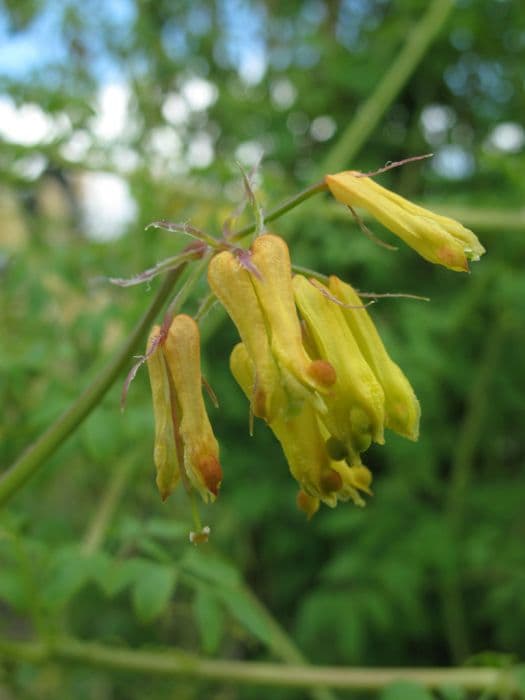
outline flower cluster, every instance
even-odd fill
[[[355,289],[335,276],[322,279],[293,274],[287,243],[277,235],[266,233],[256,236],[248,250],[236,248],[225,240],[211,246],[207,277],[212,292],[226,310],[238,330],[241,342],[231,350],[230,370],[249,401],[251,417],[260,418],[270,427],[281,445],[292,474],[299,486],[297,505],[311,518],[322,502],[333,508],[338,501],[350,501],[363,506],[363,494],[371,494],[372,472],[362,463],[362,455],[373,442],[383,444],[385,427],[411,440],[418,440],[420,405],[406,376],[388,355],[374,324]],[[189,490],[196,489],[205,501],[216,498],[222,477],[218,448],[202,399],[198,326],[194,320],[183,314],[175,316],[167,333],[156,326],[151,332],[146,355],[152,387],[156,429],[154,454],[159,492],[164,500],[181,479]],[[455,221],[423,209],[374,183],[366,174],[350,171],[325,177],[325,185],[337,199],[350,207],[363,207],[428,260],[459,272],[468,269],[468,260],[477,260],[485,251],[474,234]]]
[[[292,273],[287,243],[277,235],[265,234],[255,239],[249,252],[251,265],[241,262],[234,251],[224,251],[213,257],[208,270],[208,283],[236,325],[242,340],[233,350],[230,361],[232,373],[248,398],[253,414],[265,420],[281,444],[292,473],[300,487],[298,505],[311,516],[317,510],[321,501],[333,507],[341,499],[363,504],[360,492],[370,493],[371,473],[362,463],[361,455],[373,441],[383,443],[385,426],[413,439],[418,437],[419,405],[406,377],[387,354],[371,319],[355,291],[336,277],[331,277],[327,286]]]

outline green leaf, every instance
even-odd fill
[[[414,683],[402,681],[399,681],[385,687],[379,696],[379,700],[433,700],[433,696],[431,692],[424,687]]]
[[[273,632],[271,626],[265,616],[258,608],[246,593],[241,589],[218,589],[218,593],[230,612],[245,629],[253,634],[258,640],[267,645],[271,646],[273,642]]]
[[[224,626],[224,618],[223,609],[215,594],[209,588],[202,586],[198,586],[193,602],[193,611],[195,620],[199,629],[202,646],[203,651],[208,654],[214,654],[217,650],[223,634]]]
[[[96,581],[99,569],[107,568],[107,555],[101,552],[86,556],[80,550],[67,548],[59,551],[44,576],[41,591],[42,601],[52,608],[60,607],[68,603],[84,585],[91,581]]]
[[[175,587],[177,571],[173,566],[143,561],[138,572],[138,577],[132,589],[132,600],[134,609],[137,616],[142,622],[149,622],[160,616],[166,610]]]
[[[522,664],[512,669],[512,677],[517,688],[520,692],[520,697],[525,697],[525,664]]]
[[[241,577],[237,570],[223,559],[195,548],[192,549],[188,549],[182,561],[183,567],[190,573],[204,580],[217,584],[222,587],[237,587],[241,581]]]
[[[438,690],[440,700],[464,700],[467,696],[467,692],[462,688],[458,686],[449,685],[447,686],[440,686]]]
[[[95,580],[104,595],[110,598],[118,594],[130,585],[137,577],[137,568],[134,560],[122,561],[108,559],[106,565],[99,568],[95,575]]]
[[[160,539],[179,541],[180,540],[187,541],[188,537],[188,526],[187,522],[177,521],[158,518],[154,518],[146,524],[146,532],[151,536]]]

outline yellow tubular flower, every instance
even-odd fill
[[[352,457],[367,448],[372,440],[383,444],[384,406],[384,392],[363,355],[343,315],[341,308],[310,283],[304,276],[296,275],[293,280],[296,302],[305,321],[310,335],[321,357],[326,358],[335,368],[337,379],[329,396],[325,398],[328,409],[327,415],[321,417],[331,435],[344,444]]]
[[[365,359],[373,371],[384,391],[385,397],[385,423],[386,427],[412,440],[417,440],[419,432],[420,405],[408,380],[398,365],[391,360],[382,342],[378,332],[366,309],[362,308],[342,308],[342,312],[355,339]],[[329,287],[331,293],[348,307],[361,307],[363,303],[353,288],[334,276],[330,276]]]
[[[278,412],[283,401],[279,371],[272,354],[265,320],[247,270],[243,268],[231,252],[225,251],[213,257],[208,267],[208,280],[210,287],[222,304],[235,324],[253,362],[255,375],[255,386],[253,394],[250,398],[253,414],[270,422]]]
[[[148,358],[147,363],[152,393],[155,427],[154,462],[156,469],[156,483],[163,502],[170,495],[180,479],[180,474],[176,448],[168,372],[164,356],[161,347],[159,345]],[[160,335],[160,326],[154,326],[148,339],[147,352],[151,348],[153,341]]]
[[[208,418],[202,395],[202,380],[200,366],[200,338],[197,324],[191,317],[181,314],[173,319],[164,347],[164,351],[174,388],[180,416],[179,433],[183,443],[184,461],[184,468],[192,485],[198,490],[205,501],[209,498],[213,501],[217,495],[222,478],[222,471],[219,461],[219,449]]]
[[[325,446],[325,442],[320,430],[314,409],[306,401],[298,414],[288,418],[277,417],[270,423],[270,427],[281,444],[292,475],[297,481],[302,489],[308,496],[320,499],[332,507],[337,504],[337,491],[342,485],[341,479],[332,467],[332,463]],[[249,399],[252,389],[252,363],[245,345],[239,342],[234,348],[230,357],[230,368],[234,377],[245,394]]]
[[[301,329],[294,301],[290,256],[287,244],[281,237],[270,234],[266,234],[256,238],[252,246],[252,262],[260,273],[261,279],[252,274],[251,279],[264,314],[269,331],[272,351],[277,359],[280,368],[296,379],[301,384],[311,389],[324,393],[334,384],[336,378],[333,367],[325,360],[311,360],[303,347]]]
[[[347,171],[333,175],[327,175],[325,180],[333,196],[342,203],[352,207],[357,206],[365,209],[387,228],[395,234],[427,260],[456,271],[468,271],[468,261],[478,261],[485,250],[474,233],[453,219],[436,214],[409,201],[378,184],[373,180],[355,171]]]

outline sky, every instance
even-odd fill
[[[85,174],[84,206],[86,231],[97,239],[122,234],[137,211],[125,178],[138,164],[138,155],[125,142],[131,140],[135,126],[130,115],[130,88],[117,66],[102,48],[92,51],[92,71],[99,84],[94,106],[95,112],[88,131],[74,131],[66,114],[49,115],[36,103],[16,103],[9,94],[0,94],[0,138],[29,147],[52,142],[55,138],[68,137],[62,148],[62,156],[74,162],[81,162],[94,143],[108,147],[114,173],[92,172]],[[172,177],[193,169],[206,168],[214,161],[214,142],[204,131],[196,134],[182,158],[180,129],[194,114],[208,109],[217,98],[217,87],[209,81],[195,74],[166,96],[161,110],[166,124],[152,130],[147,136],[155,175]],[[67,48],[61,29],[62,14],[67,6],[66,0],[47,0],[43,9],[22,31],[9,31],[7,17],[0,12],[0,77],[23,80],[35,70],[43,71],[46,65],[68,61]],[[264,77],[269,60],[284,60],[283,56],[268,56],[263,37],[264,5],[249,4],[244,0],[218,0],[217,7],[225,38],[215,58],[236,66],[241,80],[248,86],[258,83]],[[461,145],[451,142],[456,116],[446,105],[430,104],[421,112],[421,126],[427,141],[436,154],[432,166],[437,173],[450,180],[460,180],[472,174],[476,166],[472,155]],[[97,48],[97,27],[102,18],[121,34],[128,32],[135,18],[134,0],[91,0],[83,4],[73,3],[76,10],[84,13],[85,25],[91,48]],[[162,40],[174,51],[184,52],[186,33],[202,34],[209,30],[211,19],[205,5],[188,5],[185,27],[167,24]],[[508,153],[519,152],[525,145],[525,131],[521,125],[509,121],[496,125],[486,142],[487,147]],[[355,29],[365,11],[363,0],[344,0],[338,39],[343,45],[351,46]],[[287,109],[295,100],[298,93],[284,71],[283,78],[271,85],[271,99],[277,109]],[[36,152],[14,164],[18,174],[30,180],[38,177],[46,167],[45,158]],[[308,126],[312,138],[321,141],[332,139],[338,127],[330,115],[318,115]],[[262,156],[261,145],[254,139],[240,144],[233,156],[248,166],[254,165]],[[315,27],[323,18],[325,5],[317,0],[307,0],[300,9],[306,21]],[[105,222],[100,212],[89,214],[90,200],[94,210],[102,192],[114,194],[107,197],[104,206],[109,218]],[[320,57],[304,54],[305,66]]]

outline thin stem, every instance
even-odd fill
[[[367,140],[415,70],[433,41],[437,36],[454,6],[454,0],[434,0],[423,17],[410,33],[401,50],[370,97],[361,105],[352,121],[329,153],[322,166],[322,172],[328,173],[340,170],[352,160]]]
[[[50,456],[81,423],[100,401],[129,362],[140,341],[162,307],[180,276],[185,266],[182,266],[168,273],[152,302],[118,353],[100,372],[93,381],[65,412],[42,434],[0,478],[0,506],[7,502],[36,472],[45,459]]]
[[[280,658],[288,664],[296,664],[305,665],[309,662],[291,638],[290,638],[285,630],[274,617],[262,602],[248,586],[244,584],[243,589],[253,608],[257,610],[258,614],[265,619],[268,626],[272,634],[272,651]],[[335,700],[334,694],[326,687],[321,687],[317,685],[310,689],[310,695],[316,700]]]
[[[98,550],[102,544],[109,526],[127,485],[135,464],[131,460],[123,461],[116,467],[92,518],[90,522],[83,540],[82,550],[85,555],[92,554]]]
[[[250,605],[260,618],[264,619],[265,624],[271,633],[265,643],[269,651],[279,659],[291,665],[297,664],[307,666],[309,662],[273,615],[246,583],[240,582],[237,589],[240,596],[249,601]],[[314,686],[309,689],[309,695],[315,700],[337,700],[332,691],[325,687]],[[192,573],[183,569],[179,572],[179,579],[186,582],[190,587],[194,588],[202,582]]]
[[[264,215],[264,224],[268,223],[280,217],[296,207],[306,200],[319,193],[327,190],[327,185],[323,180],[307,188]],[[231,236],[230,241],[235,242],[240,240],[250,234],[256,232],[256,224],[254,223],[243,227]]]
[[[72,638],[55,639],[48,647],[38,642],[14,642],[0,641],[0,654],[7,658],[35,663],[41,663],[51,660],[78,663],[93,667],[159,676],[180,676],[228,683],[282,687],[308,688],[319,685],[372,692],[398,681],[409,681],[431,688],[446,686],[456,686],[475,691],[505,687],[511,690],[514,684],[510,673],[498,668],[352,668],[336,667],[288,666],[280,664],[238,661],[209,660],[177,650],[133,650],[83,641]]]
[[[486,413],[490,399],[488,388],[497,364],[497,359],[504,335],[501,323],[493,323],[486,340],[483,356],[470,390],[467,409],[459,434],[453,463],[449,490],[447,496],[446,515],[452,541],[460,542],[462,534],[465,502],[468,487],[472,477],[474,458],[483,428]],[[450,649],[455,662],[460,663],[470,654],[470,646],[458,571],[460,562],[454,560],[454,565],[443,575],[442,586],[443,612],[448,632]],[[457,553],[452,555],[457,559]]]

